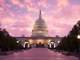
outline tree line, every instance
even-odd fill
[[[80,35],[80,21],[78,21],[77,24],[74,25],[72,29],[67,36],[63,37],[60,43],[56,48],[56,49],[65,51],[74,52],[79,52],[80,50],[80,38],[78,38],[78,35]]]
[[[0,27],[0,50],[3,51],[7,51],[17,49],[17,42],[16,44],[17,39],[14,37],[10,36],[8,32],[7,33],[6,29],[3,29],[3,31]]]

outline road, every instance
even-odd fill
[[[58,52],[53,51],[46,48],[33,48],[29,50],[26,50],[18,52],[12,53],[14,54],[0,56],[0,60],[78,60],[78,58],[73,56],[67,56],[62,54]]]

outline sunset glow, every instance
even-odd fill
[[[15,36],[20,36],[24,35],[26,36],[30,36],[32,33],[33,26],[35,22],[38,18],[39,13],[39,9],[43,10],[42,11],[42,16],[45,21],[48,28],[49,33],[48,31],[49,36],[57,36],[55,35],[63,36],[67,35],[73,26],[73,25],[77,23],[78,20],[80,20],[80,0],[0,0],[0,24],[2,24],[2,28],[6,28],[7,30],[10,34],[10,35]]]

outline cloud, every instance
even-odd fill
[[[69,2],[73,5],[80,5],[80,0],[69,0]]]
[[[6,17],[0,21],[4,24],[2,25],[11,25],[15,23],[15,19],[14,21],[13,19],[9,17]]]
[[[69,1],[67,0],[57,0],[58,4],[56,5],[59,7],[64,7],[68,5],[69,5]]]
[[[77,22],[80,18],[80,7],[79,0],[0,0],[0,21],[2,21],[3,27],[7,28],[7,29],[10,33],[12,35],[17,36],[21,36],[23,34],[30,36],[31,34],[32,29],[34,24],[38,17],[40,7],[42,11],[42,15],[44,20],[45,21],[48,28],[47,29],[49,30],[49,34],[50,36],[54,36],[58,34],[59,35],[63,36],[67,34],[68,34],[69,30],[70,31],[74,24],[78,23]],[[16,32],[19,28],[19,32],[16,33]]]

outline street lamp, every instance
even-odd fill
[[[15,41],[18,43],[19,43],[19,41]]]
[[[80,39],[80,35],[78,35],[77,38]]]
[[[60,42],[61,41],[57,41],[59,45]]]

